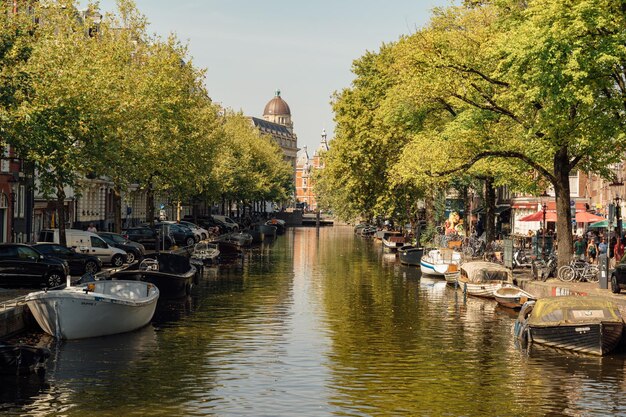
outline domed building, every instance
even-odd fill
[[[275,142],[280,146],[284,154],[284,160],[289,162],[293,166],[295,179],[295,174],[296,159],[298,150],[297,143],[297,137],[293,132],[293,123],[291,117],[291,111],[288,104],[281,96],[280,90],[277,90],[274,97],[266,104],[263,114],[263,119],[251,117],[251,120],[254,125],[261,133],[270,135]]]

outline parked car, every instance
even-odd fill
[[[610,281],[610,286],[612,293],[619,294],[622,290],[626,289],[626,262],[622,261],[615,266],[615,268],[611,274]]]
[[[198,236],[199,236],[200,240],[204,240],[208,238],[209,234],[208,230],[193,223],[189,221],[183,220],[182,220],[178,223],[189,228]]]
[[[184,246],[191,246],[198,242],[200,239],[194,234],[192,230],[187,227],[180,224],[172,223],[166,223],[164,222],[155,224],[156,229],[160,229],[167,228],[171,237],[173,238],[176,244]]]
[[[16,244],[6,243],[0,245],[0,286],[45,286],[51,288],[63,285],[66,281],[66,277],[69,273],[69,265],[64,261],[55,257],[47,256],[35,249],[25,244]]]
[[[240,228],[239,224],[234,221],[230,217],[221,215],[214,215],[212,216],[214,220],[220,223],[230,232],[234,231],[238,231]]]
[[[66,229],[66,245],[78,252],[93,255],[99,258],[105,263],[109,263],[116,267],[122,266],[127,256],[126,252],[120,249],[108,245],[101,237],[94,233],[75,229]],[[45,229],[40,231],[38,242],[56,243],[60,245],[59,233],[59,229]]]
[[[125,238],[121,235],[116,233],[108,232],[98,232],[97,234],[109,245],[125,251],[127,255],[126,260],[127,263],[132,263],[136,260],[140,260],[144,258],[145,252],[145,247],[140,243],[134,242]]]
[[[145,248],[167,250],[171,248],[174,244],[173,238],[169,235],[161,236],[160,230],[146,226],[142,226],[136,227],[129,228],[122,233],[122,236],[131,241],[142,244]]]
[[[86,273],[90,273],[94,274],[101,270],[102,266],[102,261],[96,256],[76,252],[64,246],[53,243],[38,243],[31,246],[45,255],[63,260],[68,263],[70,275],[81,276]]]
[[[218,234],[224,233],[229,230],[220,222],[218,222],[209,216],[202,216],[197,218],[197,223],[205,229],[209,231],[209,234],[213,234],[216,227],[218,230]]]

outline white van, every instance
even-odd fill
[[[101,259],[103,263],[109,263],[117,267],[122,266],[127,256],[126,252],[118,248],[112,247],[105,242],[101,237],[94,233],[76,229],[66,229],[66,241],[67,247],[73,248],[75,251],[85,253],[96,256]],[[38,242],[60,243],[58,229],[45,229],[40,231]]]

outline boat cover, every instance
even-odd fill
[[[622,322],[622,318],[617,307],[612,302],[599,297],[583,296],[562,296],[558,297],[550,297],[538,299],[528,320],[528,325],[539,326],[552,326],[578,324],[590,324],[602,322]]]
[[[465,275],[470,283],[480,283],[492,281],[510,281],[510,277],[511,273],[510,270],[501,265],[495,263],[480,261],[474,261],[472,262],[468,262],[461,265],[462,274]]]

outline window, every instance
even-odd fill
[[[15,247],[13,246],[9,246],[5,247],[0,247],[0,259],[14,258],[17,257],[17,252]]]
[[[35,260],[39,258],[39,254],[37,252],[30,248],[25,246],[17,246],[17,251],[19,259],[26,260]]]
[[[108,245],[101,239],[99,237],[91,236],[90,238],[92,247],[97,248],[108,248]]]

